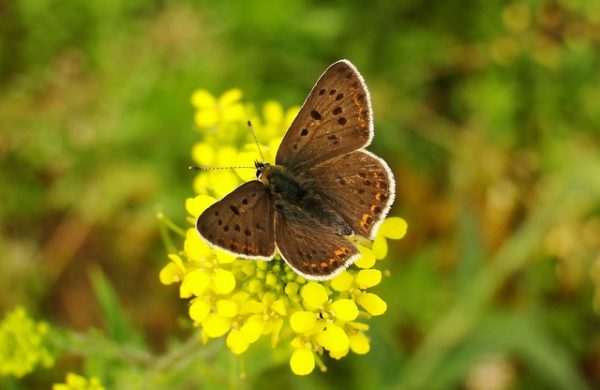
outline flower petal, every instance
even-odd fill
[[[288,128],[292,123],[293,121],[297,116],[299,112],[301,107],[299,106],[291,106],[286,112],[285,117],[284,130]]]
[[[194,107],[199,108],[205,108],[214,107],[216,103],[216,99],[206,90],[195,90],[191,97],[191,102]]]
[[[183,274],[182,270],[173,262],[169,262],[166,266],[162,268],[159,274],[159,278],[162,284],[167,285],[178,282],[182,281]]]
[[[286,284],[285,288],[284,292],[285,290],[286,295],[291,296],[295,296],[299,293],[298,292],[300,286],[296,283],[294,282],[290,282]]]
[[[228,264],[234,262],[237,258],[236,256],[230,253],[220,250],[216,249],[218,250],[215,250],[215,255],[219,264]]]
[[[206,128],[214,126],[218,123],[219,117],[217,112],[213,109],[207,109],[203,110],[197,111],[194,117],[194,121],[196,125],[200,128]]]
[[[211,187],[217,197],[221,198],[227,195],[234,189],[239,185],[240,181],[238,177],[234,172],[228,171],[221,171],[217,172],[211,172],[214,174],[218,174],[218,180],[211,180]]]
[[[384,220],[379,229],[379,234],[384,236],[390,239],[400,239],[404,237],[407,231],[407,224],[405,220],[401,218],[397,217],[391,217]]]
[[[226,299],[222,299],[217,301],[216,306],[216,313],[223,317],[230,318],[235,317],[238,313],[238,308],[236,303],[230,300]]]
[[[347,272],[342,272],[331,281],[330,285],[333,290],[340,292],[348,291],[350,288],[354,279],[351,273]]]
[[[376,261],[375,254],[372,250],[362,245],[357,245],[358,248],[361,254],[361,256],[355,263],[359,268],[363,268],[364,269],[373,267]]]
[[[331,304],[331,310],[334,314],[336,318],[345,321],[352,321],[357,318],[359,312],[357,307],[354,301],[349,299],[339,299]]]
[[[263,116],[266,122],[278,124],[282,121],[284,113],[283,114],[283,109],[280,103],[276,101],[270,100],[265,103],[263,107]]]
[[[246,351],[249,346],[249,342],[247,340],[239,330],[233,329],[229,333],[226,339],[226,344],[229,349],[235,354],[240,354]]]
[[[343,352],[348,350],[349,346],[349,340],[347,335],[342,328],[335,324],[332,323],[328,324],[326,329],[319,333],[317,337],[317,341],[325,348],[331,352]]]
[[[227,123],[231,123],[238,122],[242,120],[247,118],[245,108],[243,104],[239,103],[236,103],[223,108],[221,113],[223,122]]]
[[[215,165],[215,158],[216,158],[215,154],[214,147],[208,143],[204,142],[199,142],[194,145],[192,149],[192,159],[200,165],[205,166],[211,166]]]
[[[253,343],[259,338],[262,333],[264,327],[262,322],[256,318],[250,317],[250,319],[241,327],[241,331],[242,335],[246,338],[249,343]]]
[[[309,309],[315,309],[320,307],[327,301],[328,297],[327,291],[324,286],[316,282],[309,282],[302,288],[301,293],[304,305]]]
[[[188,198],[185,205],[186,209],[190,215],[196,218],[205,210],[214,203],[215,203],[216,199],[210,196],[204,195],[200,195],[193,198]]]
[[[242,96],[242,92],[241,89],[237,88],[232,88],[227,91],[220,96],[219,101],[219,105],[223,106],[232,104],[240,100]]]
[[[314,370],[315,364],[315,359],[312,350],[306,347],[302,347],[294,350],[291,357],[290,362],[290,366],[293,373],[301,376],[310,374]]]
[[[211,308],[209,304],[201,299],[197,299],[191,304],[188,310],[191,319],[197,322],[201,322],[205,320],[209,313]]]
[[[278,299],[271,304],[271,309],[278,314],[284,317],[287,313],[287,307],[286,302],[282,299]]]
[[[238,156],[238,152],[235,148],[231,147],[220,147],[217,152],[217,159],[218,163],[222,166],[226,166],[239,165],[240,162],[237,160]]]
[[[207,317],[202,323],[203,331],[210,337],[215,338],[223,336],[229,330],[231,325],[230,320],[220,316],[215,313],[210,313]]]
[[[387,256],[388,248],[387,242],[384,236],[380,235],[378,235],[375,239],[373,243],[372,251],[377,259],[383,259]]]
[[[189,228],[186,233],[186,238],[184,242],[184,251],[187,257],[192,260],[197,261],[201,261],[205,260],[210,256],[212,252],[210,246],[202,239],[198,233],[195,228]]]
[[[195,269],[185,275],[182,283],[180,286],[180,298],[188,298],[194,295],[199,296],[208,288],[211,279],[209,274],[205,270],[199,269]]]
[[[212,275],[213,289],[217,294],[227,294],[231,292],[236,286],[236,282],[233,274],[229,271],[223,269],[219,269]]]
[[[362,289],[366,289],[374,286],[380,284],[382,277],[382,272],[376,269],[367,269],[359,271],[356,277],[356,282],[358,286]]]
[[[297,311],[291,315],[290,320],[290,325],[292,329],[297,333],[304,333],[309,331],[315,327],[317,320],[316,313],[309,311]]]
[[[387,306],[386,302],[381,299],[380,297],[375,294],[371,293],[364,293],[357,296],[357,301],[362,307],[366,309],[369,314],[376,316],[383,314],[387,310]]]
[[[364,354],[368,353],[370,349],[370,345],[368,337],[362,332],[359,332],[355,334],[350,336],[349,335],[350,347],[353,352],[357,354]]]

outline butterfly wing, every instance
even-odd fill
[[[326,280],[330,279],[351,265],[359,255],[358,250],[349,242],[341,236],[302,213],[291,214],[278,211],[276,215],[275,230],[276,244],[285,262],[298,273],[311,280]]]
[[[364,147],[370,143],[373,136],[373,127],[372,112],[369,93],[362,77],[353,65],[348,60],[342,60],[333,64],[324,72],[307,98],[299,113],[288,130],[278,150],[275,164],[282,165],[296,173],[303,168]]]
[[[221,200],[213,204],[201,214],[196,223],[197,230],[201,236],[212,245],[241,257],[271,259],[275,252],[274,225],[274,206],[268,191],[260,181],[251,181],[241,185]]]
[[[348,223],[355,233],[371,239],[375,236],[379,225],[387,214],[394,200],[395,194],[395,182],[392,172],[384,161],[366,150],[359,150],[320,163],[308,169],[303,175],[318,178],[315,182],[315,189],[344,220]]]

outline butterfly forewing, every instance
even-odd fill
[[[355,233],[370,239],[374,238],[378,226],[387,214],[395,196],[395,182],[392,172],[383,160],[364,150],[360,150],[322,162],[303,173],[309,177],[319,178],[315,182],[315,189],[329,204],[337,212],[348,222]]]
[[[274,255],[275,249],[274,224],[274,207],[269,193],[260,181],[251,181],[240,186],[231,193],[205,210],[197,220],[196,227],[201,236],[213,245],[242,257],[262,258],[269,259]]]
[[[343,60],[332,64],[323,74],[307,98],[303,106],[287,132],[279,148],[276,158],[276,164],[282,165],[291,170],[297,172],[303,168],[317,163],[361,148],[369,144],[373,135],[372,114],[369,93],[362,78],[356,69],[350,62]]]
[[[358,250],[349,242],[331,230],[315,221],[299,215],[291,217],[279,212],[276,214],[275,233],[277,246],[283,258],[290,267],[307,278],[315,280],[325,280],[331,278],[349,266],[358,256]]]

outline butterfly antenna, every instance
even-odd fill
[[[239,166],[221,167],[217,167],[197,166],[189,166],[190,171],[191,170],[199,170],[203,171],[216,170],[220,170],[241,169],[256,169],[256,167],[252,166],[253,167],[247,166]]]
[[[250,131],[251,132],[254,139],[256,145],[258,149],[262,162],[265,162],[264,156],[262,152],[261,148],[256,136],[255,132],[253,128],[250,120],[249,119],[247,123]]]

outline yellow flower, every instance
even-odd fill
[[[240,101],[242,94],[241,90],[237,89],[232,89],[225,92],[221,97],[217,99],[208,92],[204,90],[198,90],[193,93],[191,100],[192,104],[197,110],[195,117],[195,123],[200,128],[208,128],[228,123],[244,120],[245,110],[243,105]]]
[[[192,226],[187,230],[182,252],[169,255],[169,262],[160,273],[160,279],[163,284],[180,283],[180,297],[190,300],[189,315],[195,325],[201,328],[202,339],[206,342],[212,338],[224,337],[228,348],[233,354],[242,354],[262,337],[269,337],[273,348],[291,348],[289,364],[292,371],[298,375],[306,375],[312,372],[317,364],[324,370],[320,356],[326,353],[337,360],[351,352],[364,355],[370,348],[367,332],[370,326],[365,321],[374,316],[383,314],[387,308],[385,301],[368,290],[382,282],[382,272],[375,268],[378,259],[383,259],[388,252],[387,239],[401,239],[406,231],[406,222],[400,218],[391,217],[383,222],[373,243],[355,240],[361,256],[351,268],[341,273],[331,281],[321,282],[308,281],[294,272],[278,257],[269,262],[238,259],[233,255],[214,248],[201,239]],[[251,106],[241,103],[241,92],[233,89],[217,99],[207,92],[199,89],[192,97],[192,103],[196,109],[196,123],[204,138],[193,147],[192,156],[197,164],[209,166],[250,166],[259,155],[245,121],[251,119],[261,149],[267,161],[273,161],[282,138],[298,111],[298,106],[285,111],[279,102],[269,101],[262,107],[262,117],[256,114]],[[253,170],[237,169],[199,172],[193,185],[197,196],[186,200],[186,207],[192,224],[205,209],[242,182],[256,178]]]
[[[48,325],[42,322],[35,323],[22,307],[18,307],[8,313],[0,323],[0,375],[11,375],[17,377],[21,377],[30,372],[38,365],[49,367],[54,363],[54,358],[51,354],[46,344],[49,330]]]
[[[289,126],[298,113],[300,108],[299,106],[295,106],[285,111],[280,103],[271,99],[265,103],[262,110],[264,119],[261,131],[261,138],[269,141],[273,139],[277,140],[279,138],[283,136],[281,129]]]
[[[65,383],[55,384],[53,385],[52,390],[104,390],[105,388],[97,377],[92,377],[88,379],[82,376],[72,373],[67,373]]]

